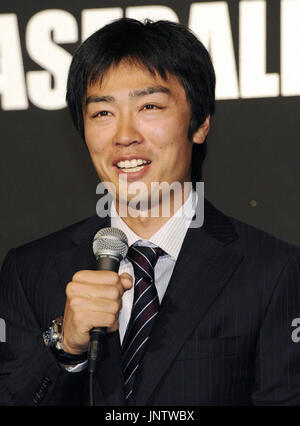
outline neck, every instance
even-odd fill
[[[150,209],[144,209],[136,208],[134,209],[128,205],[124,206],[119,200],[114,201],[117,213],[118,213],[127,226],[143,239],[148,239],[158,231],[182,206],[188,198],[191,192],[191,187],[188,191],[183,191],[175,196],[173,192],[169,200],[169,198],[160,199],[158,203]]]

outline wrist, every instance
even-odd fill
[[[63,341],[63,315],[53,320],[49,328],[43,333],[43,337],[45,345],[50,348],[55,357],[61,364],[74,365],[83,362],[87,359],[87,351],[85,351],[74,353],[73,351],[69,352],[69,348],[67,344],[66,346]]]
[[[84,352],[79,354],[75,354],[66,352],[62,349],[57,349],[56,347],[52,347],[51,349],[57,361],[64,365],[73,366],[74,366],[87,360],[88,356],[88,352]]]
[[[72,345],[69,344],[63,336],[63,339],[61,343],[61,349],[65,352],[70,354],[73,355],[79,356],[87,352],[88,349],[84,348],[76,349],[78,348],[73,348]]]

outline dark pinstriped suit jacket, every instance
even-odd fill
[[[151,336],[136,384],[135,395],[136,405],[238,405],[243,404],[300,405],[300,343],[292,342],[292,319],[300,317],[300,250],[265,233],[224,215],[209,203],[205,201],[205,219],[203,228],[188,230]],[[0,315],[7,323],[7,343],[0,343],[0,404],[59,405],[88,403],[87,372],[69,373],[63,370],[42,340],[42,331],[46,329],[53,319],[64,312],[65,300],[65,287],[77,270],[94,268],[94,259],[91,247],[92,238],[98,229],[109,224],[109,219],[94,217],[49,236],[9,252],[2,268],[0,290]],[[124,405],[119,336],[117,331],[105,337],[103,343],[103,355],[98,367],[95,386],[95,400],[98,405]]]

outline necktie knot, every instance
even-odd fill
[[[129,249],[127,254],[127,258],[131,261],[133,266],[136,279],[143,278],[143,279],[153,281],[154,279],[154,269],[158,259],[160,255],[161,256],[166,253],[159,247],[151,247],[132,245]]]

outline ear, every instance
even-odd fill
[[[200,144],[204,143],[205,140],[210,129],[210,115],[208,115],[206,119],[194,134],[192,139],[193,143]]]

